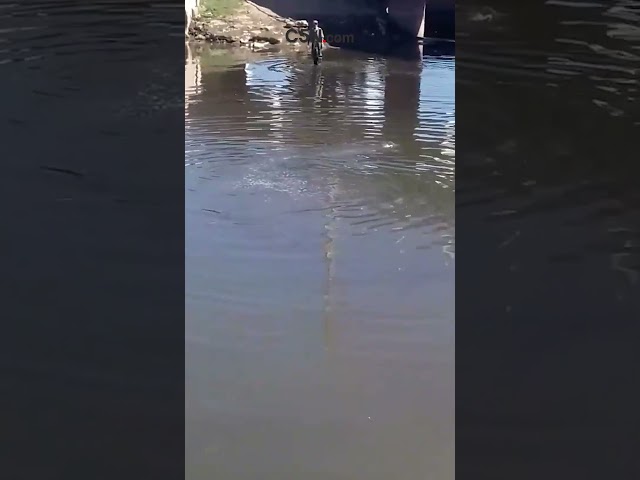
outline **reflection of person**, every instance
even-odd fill
[[[310,44],[312,49],[317,45],[319,57],[322,57],[322,53],[324,38],[324,31],[320,28],[317,20],[313,20],[313,25],[310,30],[308,40],[308,44]]]
[[[318,74],[314,68],[311,74],[311,80],[310,84],[314,89],[314,98],[316,102],[323,98],[323,93],[324,77]]]

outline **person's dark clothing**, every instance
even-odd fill
[[[308,43],[313,44],[314,41],[317,41],[320,45],[322,48],[322,44],[324,39],[324,33],[322,29],[323,28],[318,27],[314,28],[312,27],[309,32],[309,36]]]
[[[312,27],[309,32],[309,37],[308,42],[314,49],[314,42],[318,42],[318,53],[319,57],[322,57],[322,53],[324,37],[324,33],[322,29],[318,25],[316,28]]]

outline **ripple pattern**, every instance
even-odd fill
[[[367,205],[362,215],[369,215],[374,208],[378,222],[390,222],[395,226],[429,223],[429,219],[452,218],[453,178],[455,162],[454,63],[453,58],[431,58],[422,64],[369,57],[359,57],[333,62],[327,60],[320,71],[306,65],[276,57],[265,60],[228,65],[223,68],[202,66],[206,62],[214,63],[218,52],[201,59],[197,69],[213,68],[200,82],[187,87],[186,138],[186,168],[196,168],[226,176],[245,166],[236,182],[237,187],[261,185],[298,195],[330,196],[337,213],[344,206],[340,203]],[[374,197],[381,194],[386,199],[382,202]]]
[[[455,240],[454,215],[455,118],[453,57],[406,61],[329,50],[317,69],[305,57],[230,55],[224,50],[187,51],[185,116],[186,306],[188,405],[194,405],[187,432],[200,432],[200,446],[213,441],[228,444],[211,429],[201,431],[202,418],[235,418],[233,426],[257,414],[267,419],[282,417],[282,431],[291,432],[305,422],[301,405],[316,412],[318,424],[326,425],[326,437],[342,446],[323,455],[339,477],[360,478],[359,459],[367,459],[368,479],[417,478],[444,472],[436,478],[452,478],[453,337]],[[364,410],[376,410],[362,418],[372,426],[368,447],[356,440],[353,426]],[[238,366],[244,373],[241,383],[226,368],[212,373],[210,363]],[[400,452],[396,445],[429,445],[430,454]],[[258,460],[260,474],[268,479],[275,469]],[[193,446],[193,457],[206,463],[206,453]],[[258,383],[271,386],[257,395],[251,389]],[[376,462],[381,457],[393,458],[393,468]],[[224,460],[224,467],[237,470],[239,464]],[[304,472],[318,471],[316,465],[305,464]],[[299,446],[308,445],[311,439],[302,435]],[[322,399],[314,391],[328,392]]]

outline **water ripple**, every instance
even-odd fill
[[[387,260],[379,266],[417,285],[424,283],[416,268],[424,262],[447,271],[442,278],[451,278],[450,262],[455,256],[454,198],[455,146],[455,60],[451,57],[426,57],[422,60],[404,61],[344,52],[328,56],[319,69],[300,59],[271,54],[253,58],[239,58],[223,49],[205,49],[195,54],[191,46],[187,52],[185,105],[185,153],[188,248],[194,259],[220,251],[257,267],[295,261],[296,268],[313,269],[318,252],[326,250],[322,257],[341,264],[362,256],[365,251],[349,256],[343,250],[365,241],[378,257],[384,249]],[[234,311],[234,296],[213,294],[217,305]],[[277,234],[286,238],[294,231],[300,239],[278,244]],[[247,286],[228,279],[235,291],[245,291]],[[244,314],[251,312],[252,305],[238,301]],[[415,305],[398,306],[397,314],[408,308],[421,309]],[[279,298],[277,294],[267,302],[270,310]],[[308,278],[324,278],[316,272]]]

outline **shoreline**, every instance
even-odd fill
[[[308,53],[309,48],[306,42],[296,41],[298,35],[297,28],[308,28],[308,20],[284,17],[265,7],[261,6],[250,0],[199,0],[185,33],[187,42],[194,45],[203,44],[230,49],[237,49],[268,53],[278,52],[300,54]],[[402,40],[402,35],[397,32],[393,26],[380,17],[370,16],[365,19],[359,18],[356,22],[352,19],[320,18],[326,33],[328,27],[331,34],[324,46],[327,51],[344,49],[383,54],[412,59],[423,54],[425,48],[434,55],[452,55],[454,42],[439,38],[424,38],[411,41]]]
[[[187,41],[197,43],[204,42],[215,45],[220,45],[250,49],[254,51],[276,51],[284,48],[295,51],[301,51],[307,48],[306,43],[287,41],[286,34],[290,29],[308,27],[307,21],[281,17],[272,11],[247,0],[239,0],[237,7],[227,7],[229,11],[222,14],[207,10],[203,6],[199,6],[199,12],[191,20],[187,33]]]

